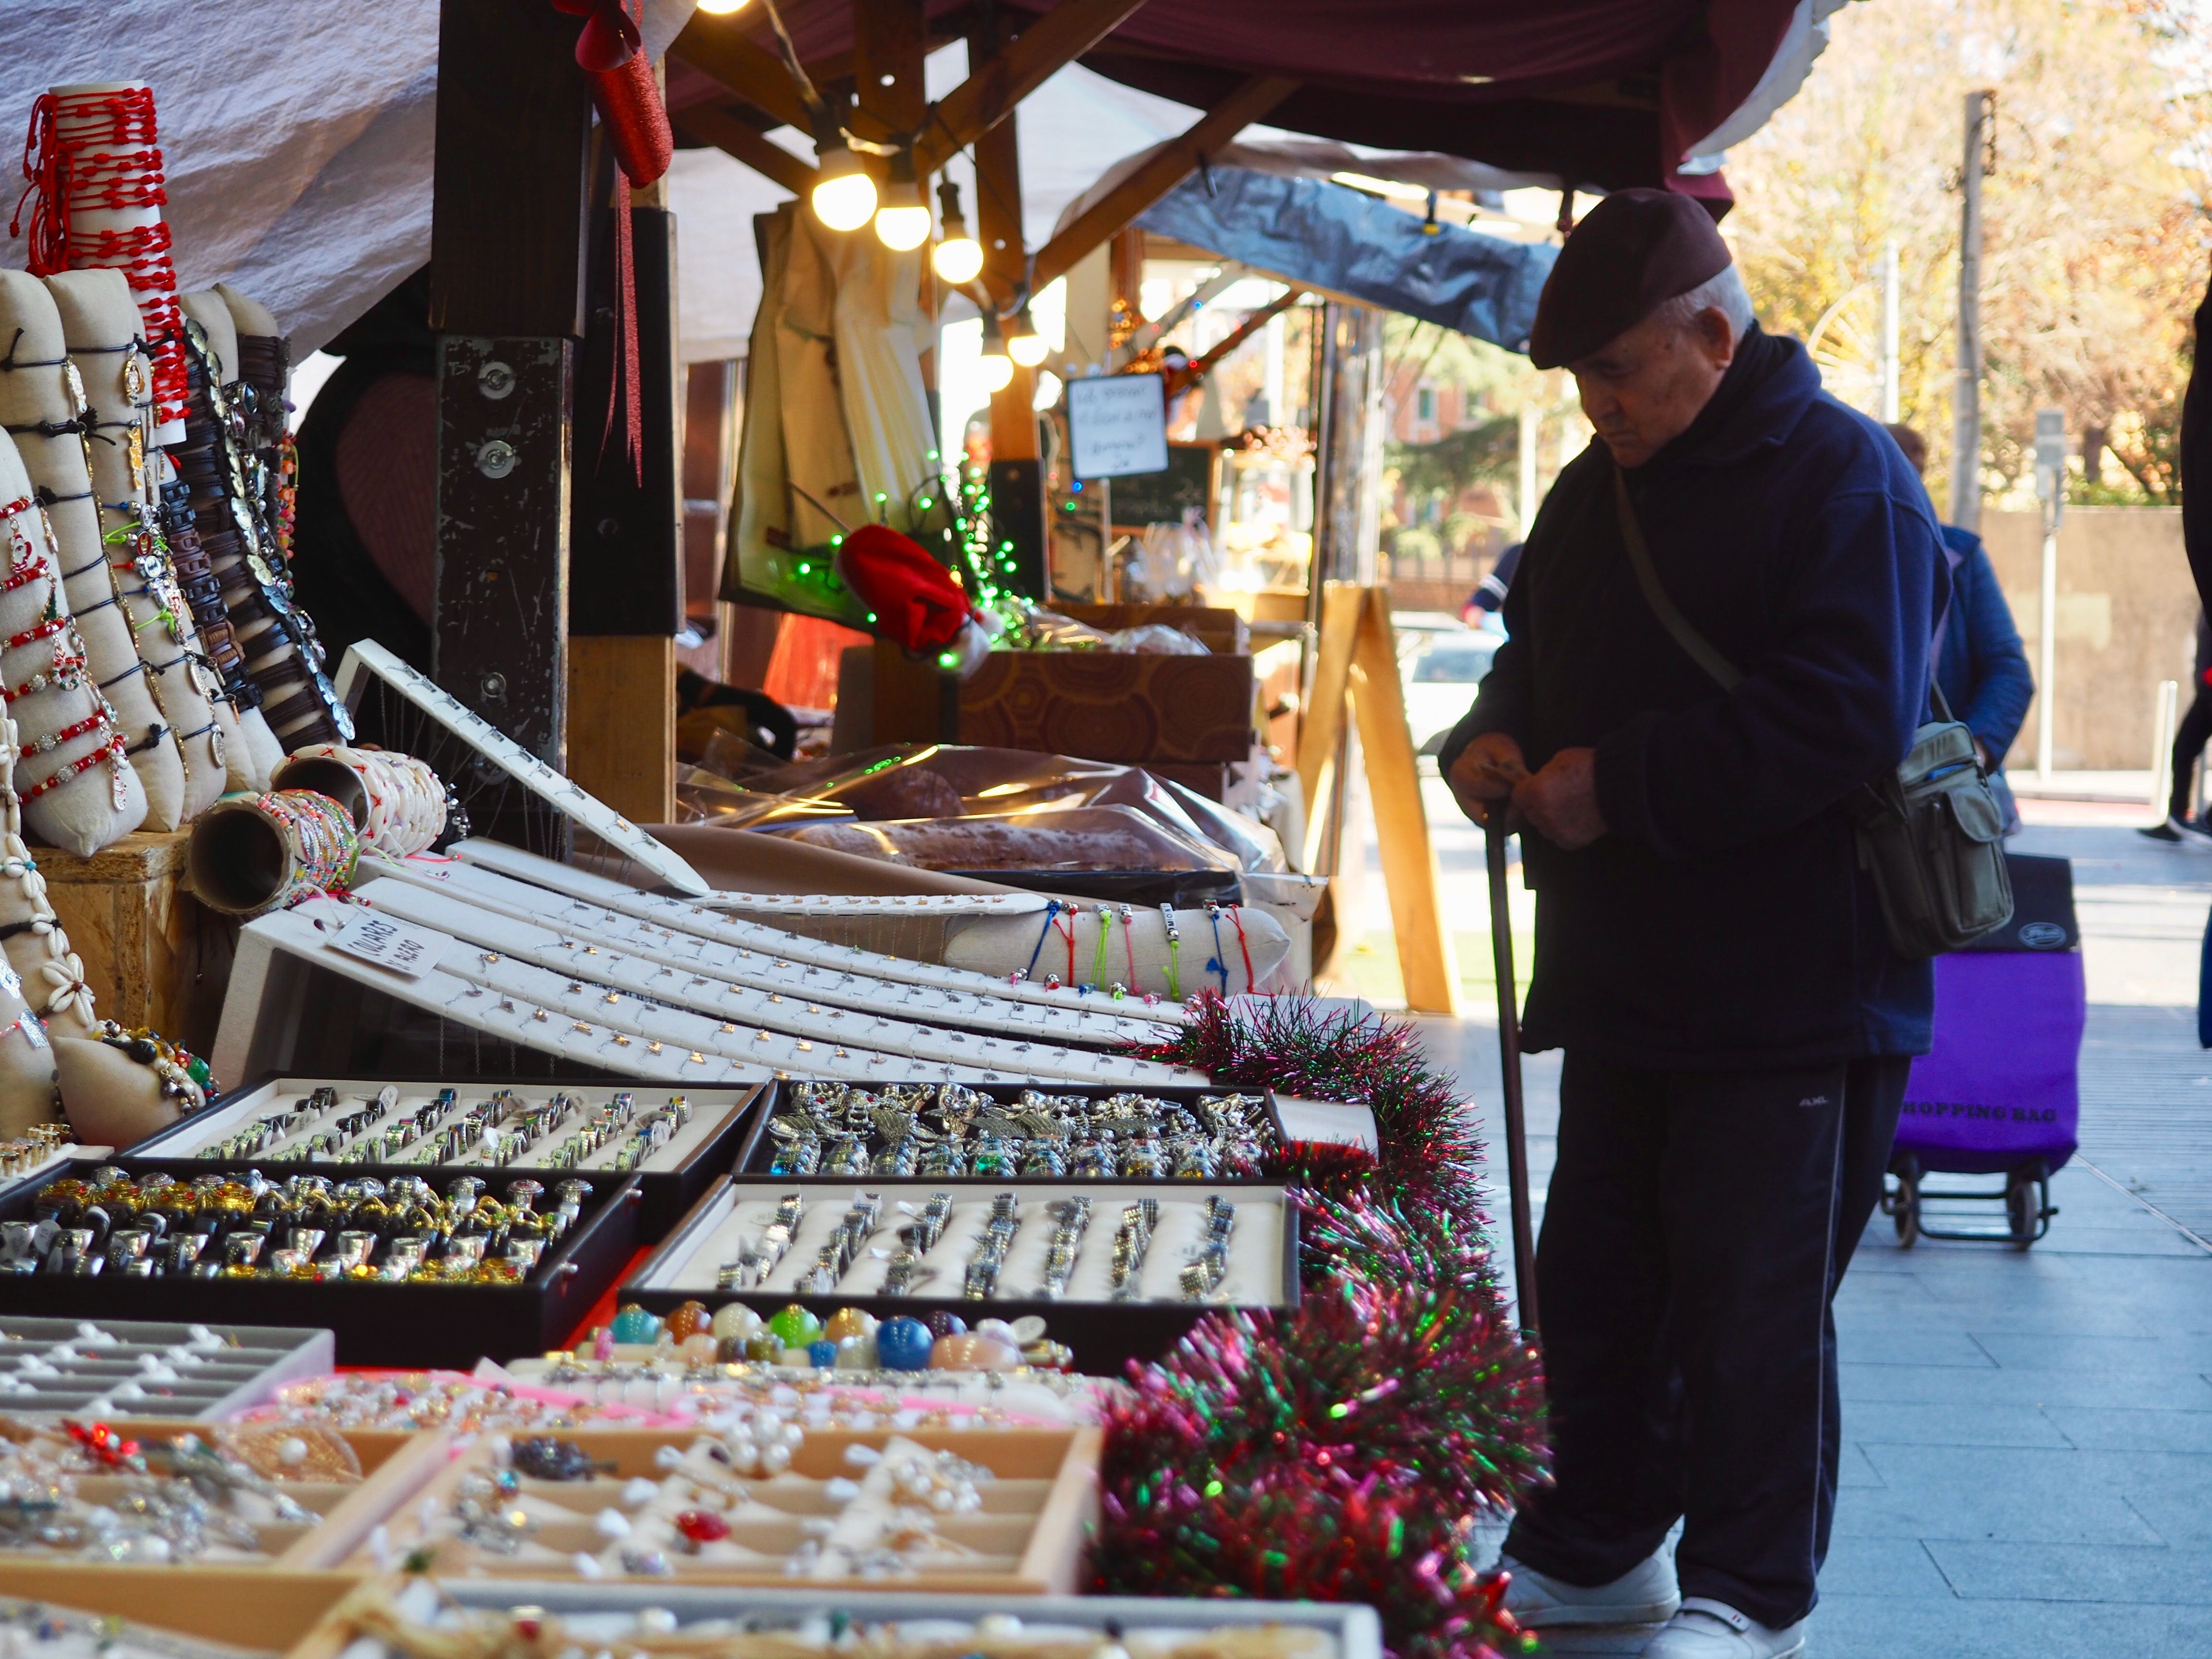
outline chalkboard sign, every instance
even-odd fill
[[[1112,522],[1118,527],[1139,532],[1152,523],[1180,523],[1186,509],[1196,509],[1203,521],[1211,524],[1214,511],[1218,448],[1211,444],[1170,444],[1168,447],[1169,465],[1164,471],[1115,477],[1110,483]]]

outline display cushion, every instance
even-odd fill
[[[15,366],[0,368],[0,421],[13,432],[27,475],[48,504],[68,605],[84,643],[91,677],[111,704],[147,799],[146,827],[162,831],[178,827],[185,802],[185,766],[170,724],[155,700],[103,542],[102,516],[94,493],[84,435],[66,427],[81,413],[68,379],[64,325],[54,298],[41,281],[23,272],[0,271],[0,336],[14,340]]]
[[[187,319],[198,322],[208,337],[209,349],[216,361],[222,383],[227,386],[237,380],[240,374],[237,327],[229,307],[220,293],[211,289],[180,294],[179,304]]]
[[[1089,651],[1054,652],[993,652],[958,690],[958,740],[963,744],[1020,749],[1128,763],[1154,761],[1247,761],[1252,754],[1255,683],[1249,655],[1173,655]]]
[[[249,787],[264,793],[271,787],[275,772],[287,757],[283,744],[270,729],[260,708],[246,707],[237,713],[241,749],[247,753],[252,769]]]
[[[135,356],[142,367],[149,360],[130,349],[142,324],[126,279],[118,270],[88,269],[58,273],[46,280],[59,313],[69,353],[78,368],[98,426],[90,448],[92,477],[104,529],[111,531],[128,526],[131,514],[115,505],[135,500],[126,432],[151,413],[150,387],[139,400],[131,397],[129,361]],[[149,626],[161,606],[135,574],[118,571],[138,647],[182,757],[185,775],[181,822],[190,822],[230,787],[224,756],[229,736],[194,673],[193,657],[203,651],[189,606],[178,606],[168,623]],[[155,465],[149,448],[145,465]],[[149,825],[155,815],[149,797]],[[120,552],[114,562],[129,562]]]
[[[280,336],[282,331],[274,315],[265,306],[228,283],[218,283],[213,290],[224,302],[232,318],[236,335],[274,337]]]
[[[31,799],[27,791],[109,743],[114,732],[104,725],[65,740],[16,769],[25,831],[31,839],[88,856],[137,828],[148,813],[145,792],[135,771],[102,760]],[[52,686],[9,700],[9,710],[26,744],[83,722],[100,708],[94,690],[80,678],[75,684]],[[42,577],[0,594],[0,641],[14,638],[49,620],[49,606],[67,612],[56,568],[52,581]],[[65,631],[16,649],[0,648],[0,687],[13,691],[35,674],[53,672],[56,644],[68,637]],[[33,488],[12,437],[0,433],[0,504],[31,496]],[[48,544],[40,514],[34,509],[15,515],[11,525],[31,541],[35,556],[58,567],[60,554]]]

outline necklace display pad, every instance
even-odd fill
[[[840,945],[716,915],[702,906],[640,891],[496,842],[472,839],[453,848],[459,863],[446,866],[448,887],[483,897],[532,907],[535,918],[564,927],[590,925],[628,941],[624,948],[639,949],[643,939],[661,939],[672,949],[680,939],[686,960],[707,961],[708,946],[758,951],[838,973],[960,993],[994,1005],[1010,1002],[1111,1021],[1115,1040],[1160,1040],[1170,1034],[1158,1028],[1181,1024],[1187,1017],[1180,1004],[1079,993]],[[557,910],[549,894],[568,898],[570,908]],[[410,870],[427,873],[422,860],[409,860]],[[640,921],[653,930],[641,934]]]
[[[983,1002],[930,989],[857,981],[817,988],[818,973],[765,957],[748,956],[745,984],[668,963],[643,957],[465,902],[457,895],[428,891],[400,880],[374,884],[368,902],[380,912],[452,933],[476,947],[483,982],[531,997],[558,994],[570,1009],[584,995],[586,1016],[665,1040],[665,1030],[647,1030],[640,1009],[663,1004],[718,1023],[761,1027],[841,1047],[1056,1079],[1166,1084],[1191,1079],[1177,1069],[1049,1040],[1050,1026],[1079,1023],[1072,1011],[1054,1022],[1040,1017],[1057,1012]],[[441,963],[474,975],[464,962]]]

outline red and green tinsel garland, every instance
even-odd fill
[[[1203,1068],[1217,1084],[1366,1104],[1376,1116],[1379,1154],[1301,1142],[1284,1150],[1269,1170],[1297,1188],[1305,1300],[1297,1312],[1209,1315],[1160,1364],[1131,1369],[1137,1398],[1109,1418],[1095,1589],[1121,1593],[1365,1601],[1380,1611],[1389,1650],[1401,1659],[1495,1659],[1533,1646],[1498,1603],[1502,1581],[1474,1567],[1473,1528],[1544,1478],[1542,1381],[1538,1357],[1502,1311],[1481,1205],[1479,1145],[1454,1081],[1430,1067],[1410,1024],[1278,999],[1204,1004],[1172,1042],[1142,1050],[1145,1057]]]

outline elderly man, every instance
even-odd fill
[[[1464,810],[1517,824],[1539,908],[1526,1045],[1564,1048],[1559,1139],[1538,1259],[1557,1483],[1523,1507],[1506,1545],[1510,1604],[1528,1626],[1668,1622],[1643,1650],[1647,1659],[1776,1659],[1801,1653],[1832,1520],[1839,1437],[1832,1294],[1876,1200],[1911,1057],[1929,1046],[1930,969],[1891,951],[1844,800],[1905,755],[1926,707],[1929,634],[1947,584],[1927,497],[1882,428],[1826,395],[1803,349],[1759,330],[1727,248],[1703,210],[1679,195],[1630,190],[1605,198],[1570,236],[1540,301],[1530,353],[1538,368],[1569,367],[1598,441],[1565,470],[1540,509],[1504,608],[1510,637],[1440,760]],[[1662,1544],[1678,1517],[1686,1528],[1671,1565]]]

